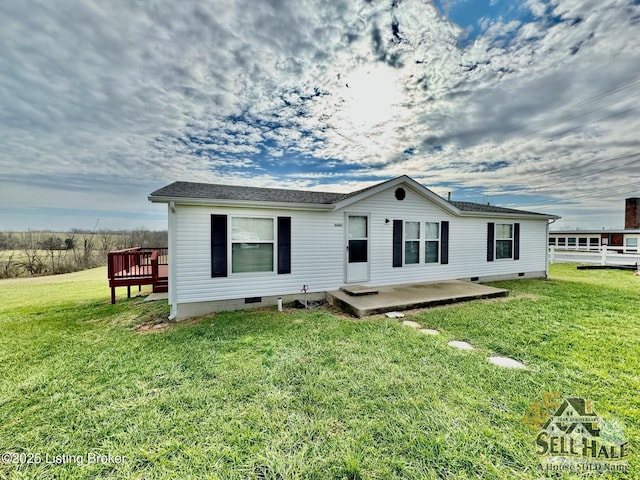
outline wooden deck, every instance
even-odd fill
[[[127,286],[127,293],[129,298],[131,293],[131,286],[138,286],[140,291],[143,285],[152,285],[154,293],[168,291],[168,251],[167,247],[151,248],[145,248],[138,247],[123,250],[108,252],[108,277],[111,290],[111,304],[115,303],[115,288]]]

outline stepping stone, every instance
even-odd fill
[[[449,342],[448,343],[449,346],[463,350],[474,350],[475,348],[470,344],[466,342],[462,341],[453,340]]]
[[[491,363],[502,367],[516,369],[526,369],[526,366],[520,362],[513,359],[507,357],[495,356],[490,356],[487,360]]]
[[[438,335],[441,333],[437,330],[425,328],[423,328],[419,330],[422,333],[428,335]]]
[[[389,312],[384,315],[389,318],[403,318],[404,316],[404,314],[400,312],[392,311],[394,312]]]
[[[418,329],[422,328],[422,326],[420,323],[413,321],[408,320],[404,320],[403,322],[402,320],[402,325]]]

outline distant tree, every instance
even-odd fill
[[[15,260],[14,262],[15,252],[13,251],[0,251],[0,278],[9,278],[15,276],[17,273],[17,266]]]
[[[47,251],[50,259],[51,265],[51,270],[54,274],[60,271],[61,263],[61,252],[66,249],[65,243],[58,237],[49,237],[42,242],[42,249]],[[55,261],[55,255],[57,252],[57,267]]]
[[[14,250],[18,248],[17,241],[16,237],[13,232],[0,232],[0,250]]]
[[[100,244],[100,256],[105,258],[114,245],[114,236],[113,231],[105,229],[101,229],[103,230],[98,231],[98,240]]]
[[[26,232],[22,232],[19,242],[23,255],[22,260],[18,264],[31,275],[37,275],[42,273],[45,269],[45,265],[40,252],[40,247],[37,236],[33,231],[28,231]]]

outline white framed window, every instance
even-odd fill
[[[275,232],[275,223],[274,218],[252,217],[231,217],[231,273],[239,273],[274,272]]]
[[[576,237],[568,237],[567,242],[568,240],[567,246],[573,248],[577,247],[576,246]]]
[[[440,222],[425,222],[425,263],[439,263],[440,239]]]
[[[404,249],[404,261],[405,265],[420,263],[420,240],[421,222],[405,221],[405,225],[404,232],[405,230]]]
[[[495,229],[496,241],[496,259],[509,259],[513,257],[513,224],[496,224]]]
[[[590,249],[598,249],[600,246],[600,239],[595,237],[591,237],[590,239],[589,237],[589,243]]]
[[[628,252],[637,252],[638,250],[638,238],[634,237],[627,237],[625,241],[625,250]]]
[[[558,241],[557,245],[560,246],[566,246],[566,238],[564,237],[560,237],[556,240]]]
[[[444,220],[439,222],[407,220],[393,220],[392,263],[393,268],[405,266],[434,264],[449,265],[449,221]]]
[[[581,248],[586,248],[587,246],[587,240],[589,240],[585,237],[580,237],[582,238],[578,238],[578,247]]]

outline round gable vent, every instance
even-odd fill
[[[406,191],[403,189],[405,188],[397,188],[395,191],[395,198],[400,201],[404,200],[406,196]]]

